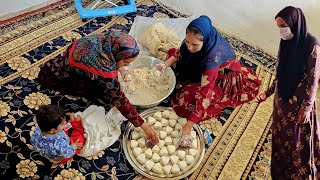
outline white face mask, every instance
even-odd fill
[[[283,40],[289,40],[293,38],[294,34],[292,33],[290,28],[288,27],[281,27],[280,30],[280,35]]]

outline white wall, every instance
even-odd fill
[[[44,7],[51,4],[52,3],[57,2],[62,0],[0,0],[0,20],[4,20],[30,11],[35,10],[39,8]]]
[[[273,54],[277,54],[278,44],[280,39],[279,36],[279,32],[274,20],[275,15],[284,7],[290,5],[300,7],[303,11],[306,17],[308,26],[311,33],[315,35],[320,41],[320,0],[157,0],[182,12],[189,14],[201,15],[204,14],[208,15],[212,20],[214,25],[226,32],[228,32],[238,36],[243,39],[256,45]]]

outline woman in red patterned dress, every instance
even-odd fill
[[[125,80],[126,72],[122,66],[126,66],[136,58],[139,53],[139,48],[134,38],[127,34],[117,31],[112,31],[110,30],[103,34],[97,34],[86,36],[72,43],[66,51],[63,57],[49,61],[42,68],[39,74],[39,80],[42,88],[56,90],[62,93],[72,95],[79,96],[91,99],[95,98],[101,100],[105,103],[114,105],[134,126],[142,128],[151,144],[156,144],[158,141],[158,136],[154,130],[145,123],[136,110],[129,101],[121,89],[117,76],[117,71],[119,71]]]
[[[260,83],[254,71],[246,67],[243,67],[237,59],[234,51],[227,41],[220,35],[212,25],[211,20],[206,16],[200,16],[189,24],[186,30],[186,37],[179,49],[170,49],[168,52],[168,59],[164,62],[158,65],[158,69],[161,71],[177,62],[175,70],[178,82],[182,87],[177,89],[172,99],[171,104],[176,113],[180,116],[188,119],[187,123],[184,125],[182,135],[180,141],[180,145],[187,146],[191,143],[190,133],[192,128],[196,123],[213,118],[220,114],[223,109],[227,107],[235,107],[239,105],[253,100],[257,94]]]

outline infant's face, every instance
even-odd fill
[[[52,133],[57,133],[63,130],[67,122],[66,123],[66,118],[64,117],[63,116],[62,121],[55,130],[54,128],[53,130],[54,132]]]

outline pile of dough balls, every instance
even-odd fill
[[[188,169],[188,167],[194,163],[195,158],[198,153],[198,146],[196,132],[192,129],[191,136],[193,140],[191,146],[188,148],[182,148],[176,149],[182,131],[182,127],[187,123],[187,119],[183,118],[179,118],[173,110],[164,110],[163,112],[159,111],[155,112],[152,116],[147,117],[147,123],[158,133],[159,137],[159,143],[152,148],[147,148],[145,142],[145,136],[144,131],[140,128],[135,128],[131,135],[130,146],[134,155],[136,159],[146,170],[151,171],[155,173],[168,175],[173,174],[177,174],[183,171]]]

